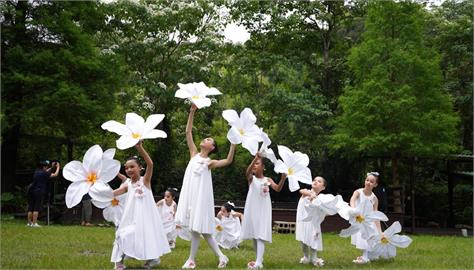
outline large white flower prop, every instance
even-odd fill
[[[293,153],[290,149],[285,146],[278,145],[278,152],[280,156],[283,160],[278,160],[275,165],[274,171],[278,173],[284,173],[288,176],[289,188],[292,193],[300,188],[298,181],[310,185],[312,184],[312,178],[310,169],[307,167],[309,164],[309,156],[298,151]]]
[[[212,87],[208,87],[202,82],[197,83],[190,83],[184,84],[178,83],[179,89],[176,91],[175,96],[176,97],[184,99],[188,99],[191,102],[196,105],[196,107],[200,109],[204,107],[207,107],[211,105],[211,100],[206,96],[213,95],[219,95],[223,94],[217,89]]]
[[[407,247],[412,243],[412,239],[407,236],[403,236],[396,234],[401,232],[401,227],[400,222],[396,221],[389,227],[384,231],[383,235],[379,234],[373,236],[369,241],[371,243],[372,249],[369,253],[369,259],[377,259],[380,257],[385,259],[392,258],[396,256],[396,247],[403,248]]]
[[[260,129],[255,125],[256,121],[256,118],[251,109],[246,108],[241,112],[240,117],[235,110],[226,110],[222,112],[223,118],[228,122],[231,127],[227,134],[228,140],[233,144],[238,144],[242,143],[242,146],[248,150],[249,150],[252,155],[256,155],[258,148],[258,143],[262,141]]]
[[[72,161],[65,165],[63,172],[64,178],[72,182],[67,189],[65,198],[67,207],[72,208],[80,202],[85,194],[92,190],[90,193],[91,198],[100,201],[104,201],[105,199],[100,191],[110,187],[106,184],[116,177],[120,169],[120,162],[111,158],[109,158],[112,151],[106,151],[106,156],[104,159],[104,153],[99,145],[95,145],[88,149],[84,156],[82,164],[80,161]]]
[[[277,159],[272,149],[268,147],[271,143],[271,141],[268,135],[261,128],[261,136],[262,144],[259,150],[259,152],[261,155],[263,157],[269,159],[274,165],[277,161]]]
[[[383,213],[379,211],[374,211],[372,205],[368,200],[363,203],[359,204],[356,208],[349,212],[349,222],[351,225],[349,228],[341,230],[339,235],[342,237],[348,237],[358,232],[360,232],[363,239],[367,239],[376,234],[377,234],[376,228],[374,225],[374,221],[388,221],[387,216]]]
[[[118,148],[122,150],[129,148],[133,146],[143,139],[166,138],[167,134],[163,131],[154,128],[164,119],[165,115],[163,114],[153,114],[147,117],[146,121],[140,116],[135,113],[127,113],[125,119],[125,125],[113,120],[108,121],[102,124],[101,127],[102,129],[110,131],[116,133],[121,136],[116,142]]]
[[[105,220],[112,222],[117,226],[118,226],[122,216],[125,205],[127,193],[122,194],[118,196],[113,196],[113,190],[108,186],[103,188],[105,190],[91,190],[90,192],[91,196],[94,193],[100,193],[101,200],[92,199],[92,203],[97,207],[103,209],[103,215]]]
[[[341,201],[343,201],[341,195],[335,196],[331,194],[318,194],[316,198],[305,205],[307,216],[304,216],[302,220],[305,221],[311,221],[316,216],[318,211],[324,215],[334,215],[339,212],[339,205]]]

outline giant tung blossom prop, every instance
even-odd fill
[[[121,136],[116,142],[118,148],[122,150],[129,148],[133,146],[143,139],[166,138],[167,134],[163,130],[153,129],[164,119],[165,115],[163,114],[153,114],[149,116],[146,121],[140,116],[135,113],[127,113],[125,117],[125,125],[113,120],[108,121],[102,124],[101,127],[102,129],[110,131],[116,133]]]
[[[366,239],[378,233],[373,226],[373,222],[378,221],[388,221],[387,216],[383,213],[379,211],[374,211],[372,205],[368,200],[363,203],[359,204],[356,208],[349,212],[349,222],[351,225],[349,228],[341,230],[339,235],[342,237],[348,237],[359,232],[360,232],[363,239]]]
[[[262,141],[260,129],[255,125],[256,121],[256,117],[251,110],[252,109],[246,108],[241,112],[240,117],[235,110],[226,110],[222,112],[223,118],[228,122],[231,127],[227,134],[228,140],[233,144],[238,144],[242,143],[242,146],[248,150],[249,150],[252,155],[256,155],[258,148],[258,142]]]
[[[113,159],[114,150],[108,150],[104,153],[99,145],[95,145],[88,149],[84,156],[82,164],[80,161],[72,161],[65,165],[63,172],[64,178],[72,182],[67,189],[65,199],[67,207],[72,208],[80,202],[85,194],[89,192],[92,199],[99,201],[107,200],[105,199],[100,191],[109,188],[107,183],[116,177],[120,169],[120,162]]]
[[[198,83],[190,83],[184,84],[178,83],[179,89],[176,91],[175,96],[176,97],[189,100],[191,102],[196,105],[196,107],[200,109],[204,107],[209,107],[211,104],[211,100],[206,96],[213,95],[221,95],[222,93],[217,89],[212,87],[210,88],[206,86],[202,81]]]
[[[276,162],[274,170],[278,173],[285,173],[288,178],[290,191],[293,192],[300,188],[298,181],[311,185],[312,183],[312,178],[310,169],[307,167],[309,164],[309,156],[298,151],[293,153],[290,149],[285,146],[278,145],[278,152],[280,156],[283,160],[279,160]]]
[[[97,207],[103,209],[103,215],[105,220],[112,222],[117,226],[118,226],[122,216],[126,200],[127,193],[122,194],[118,196],[113,196],[113,190],[109,186],[105,187],[101,187],[105,190],[100,190],[96,189],[90,191],[91,196],[94,193],[99,192],[101,195],[101,201],[92,198],[92,203]]]
[[[385,259],[392,258],[396,256],[396,247],[403,248],[407,247],[412,243],[412,239],[407,236],[403,236],[396,234],[401,232],[401,227],[400,222],[396,221],[389,227],[384,231],[383,235],[378,234],[369,239],[369,243],[371,243],[372,247],[372,251],[369,252],[369,259],[377,259],[380,257]]]

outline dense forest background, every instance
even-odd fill
[[[410,175],[415,175],[416,209],[425,219],[445,225],[448,210],[447,157],[472,154],[473,123],[472,74],[473,46],[473,3],[469,0],[459,1],[449,0],[436,7],[422,1],[226,1],[222,0],[180,1],[167,0],[98,2],[90,1],[1,1],[1,76],[2,198],[3,207],[17,203],[15,197],[31,179],[31,173],[39,159],[59,159],[64,166],[70,160],[79,159],[91,145],[98,144],[104,149],[114,147],[117,136],[101,129],[100,124],[112,119],[123,122],[124,114],[133,111],[145,117],[155,112],[167,115],[159,128],[167,132],[169,138],[145,141],[145,146],[156,163],[153,178],[154,193],[159,194],[169,187],[179,187],[189,158],[184,134],[189,105],[174,97],[178,83],[203,82],[223,92],[210,107],[197,111],[193,133],[196,141],[212,135],[219,144],[220,152],[213,158],[225,158],[229,145],[226,136],[229,127],[221,115],[222,110],[251,108],[257,117],[257,124],[270,135],[273,150],[279,144],[309,154],[312,176],[323,175],[328,181],[327,192],[346,195],[361,185],[366,172],[376,170],[382,173],[381,188],[408,188]],[[215,198],[225,200],[245,200],[247,184],[243,173],[253,157],[239,145],[233,165],[213,172]],[[454,179],[454,213],[457,223],[472,224],[472,162],[458,165],[454,170],[471,172],[471,177]],[[250,39],[243,44],[225,42],[223,30],[230,23],[242,24],[250,33]],[[273,201],[296,202],[298,195],[285,189],[281,194],[272,194]],[[133,149],[117,152],[116,159],[123,161],[135,153]],[[62,180],[55,192],[60,197],[69,182]],[[275,179],[272,164],[267,164],[266,174]]]

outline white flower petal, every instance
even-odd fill
[[[110,202],[114,197],[112,188],[107,184],[101,181],[97,181],[90,187],[89,192],[89,194],[93,200],[95,200],[101,202]]]
[[[236,111],[231,109],[227,110],[224,110],[222,113],[223,118],[232,126],[234,126],[240,119]]]
[[[245,149],[249,150],[249,152],[253,155],[255,155],[257,153],[258,149],[258,142],[256,138],[248,138],[244,137],[242,141],[242,145]]]
[[[412,240],[411,238],[407,236],[393,235],[389,240],[390,243],[397,247],[404,248],[408,247],[411,244]]]
[[[228,131],[227,136],[228,140],[233,144],[238,144],[242,143],[242,137],[239,132],[238,132],[236,128],[233,127]]]
[[[299,181],[306,184],[311,185],[312,183],[312,177],[310,169],[306,167],[307,168],[304,168],[294,172],[294,177]]]
[[[72,183],[71,183],[67,189],[65,197],[66,204],[68,208],[71,208],[75,206],[79,203],[81,202],[82,198],[88,191],[90,186],[89,185],[86,181],[77,181]]]
[[[199,110],[200,109],[205,107],[209,107],[211,104],[211,100],[209,98],[205,97],[200,97],[202,98],[192,99],[191,98],[191,102],[193,102]]]
[[[127,113],[125,118],[126,126],[133,132],[131,133],[136,133],[140,134],[143,130],[144,125],[145,121],[144,120],[142,117],[135,113]]]
[[[190,98],[192,95],[185,89],[181,89],[181,88],[177,90],[175,94],[175,97],[183,99]],[[178,86],[183,84],[178,83]]]
[[[289,188],[291,192],[293,192],[299,190],[300,187],[297,180],[294,176],[289,176],[291,177],[288,177]]]
[[[278,145],[277,148],[278,148],[278,152],[283,161],[286,163],[292,160],[293,152],[287,147],[282,145]]]
[[[240,118],[244,124],[244,126],[249,125],[254,125],[256,122],[256,117],[250,108],[244,108],[240,115]]]
[[[97,176],[99,181],[96,182],[96,184],[101,181],[105,183],[106,183],[114,179],[118,174],[120,170],[120,166],[121,166],[120,162],[116,160],[104,160],[102,164],[102,170],[101,170],[99,175]]]
[[[384,221],[388,221],[388,217],[383,213],[379,211],[374,211],[370,213],[366,216],[367,221],[373,221],[377,220]]]
[[[290,166],[294,164],[294,167],[297,169],[307,167],[309,164],[309,159],[308,155],[302,153],[297,151],[293,154],[292,163]]]
[[[395,234],[401,232],[401,224],[397,221],[396,221],[384,231],[384,235],[389,238]]]
[[[281,160],[277,160],[276,165],[275,163],[274,171],[277,173],[283,173],[288,174],[288,168],[286,164],[282,161]]]
[[[103,209],[110,206],[111,205],[111,201],[107,201],[103,202],[92,199],[93,200],[91,200],[95,207],[96,206],[98,208]]]
[[[148,116],[145,123],[144,124],[143,132],[146,133],[146,131],[152,130],[164,119],[165,115],[163,114],[153,114],[149,116]]]
[[[119,135],[127,135],[131,133],[130,129],[127,126],[116,121],[111,120],[106,122],[101,125],[101,128],[108,131],[116,133]]]
[[[109,159],[109,160],[113,159],[114,156],[116,152],[116,149],[114,148],[110,148],[112,149],[106,149],[108,150],[104,151],[102,158],[105,159]]]
[[[117,148],[120,148],[118,149],[123,150],[131,147],[135,145],[139,142],[139,139],[134,139],[133,137],[129,136],[121,136],[116,142]]]
[[[271,143],[271,141],[268,135],[264,132],[263,133],[263,129],[261,129],[261,135],[260,133],[261,139],[261,141],[263,141],[262,145],[260,149],[263,150],[267,148],[268,148],[268,147]]]
[[[64,166],[63,171],[63,177],[68,180],[74,182],[84,180],[88,179],[87,178],[87,173],[84,168],[82,163],[79,161],[74,160],[70,162]]]
[[[222,94],[217,88],[211,87],[209,88],[208,89],[206,94],[209,95],[220,95]]]
[[[153,129],[146,132],[142,135],[142,139],[146,139],[163,138],[167,138],[167,136],[166,132],[157,129]]]
[[[87,173],[92,173],[90,172],[98,173],[102,165],[102,160],[103,152],[100,146],[99,145],[95,145],[91,147],[90,147],[85,154],[83,160],[83,166]]]
[[[349,226],[351,227],[341,230],[341,231],[339,235],[340,236],[345,238],[350,236],[360,231],[360,226],[354,225]]]

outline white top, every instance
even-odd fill
[[[258,179],[254,176],[249,186],[249,190],[246,199],[242,224],[241,240],[250,239],[260,239],[268,242],[272,242],[272,207],[269,189],[270,187],[270,183],[266,177]]]
[[[127,200],[120,224],[116,232],[116,236],[112,253],[111,262],[117,262],[121,261],[123,255],[140,260],[144,260],[157,259],[162,255],[170,252],[170,250],[163,226],[161,217],[156,207],[152,191],[144,185],[142,176],[137,182],[132,183],[130,179],[125,180],[128,186]]]
[[[212,234],[215,232],[214,201],[211,170],[208,167],[210,159],[208,158],[203,158],[197,153],[189,162],[185,172],[179,200],[175,217],[176,224],[182,226],[184,230],[188,230],[206,234]]]
[[[363,239],[361,233],[359,232],[351,236],[351,244],[355,245],[357,249],[367,250],[371,249],[370,248],[370,244],[366,241],[369,239]],[[368,196],[364,195],[363,188],[361,188],[357,190],[359,194],[358,198],[355,203],[355,207],[356,207],[361,204],[366,203],[371,204],[372,208],[375,203],[376,197],[374,193],[373,192]],[[370,224],[371,230],[373,232],[369,237],[370,239],[370,236],[377,233],[377,229],[375,223],[376,222],[374,222]]]
[[[173,231],[176,230],[176,225],[174,220],[176,203],[173,200],[171,206],[168,206],[165,200],[164,199],[162,204],[158,206],[158,209],[161,215],[161,217],[163,221],[163,226],[166,234]]]

